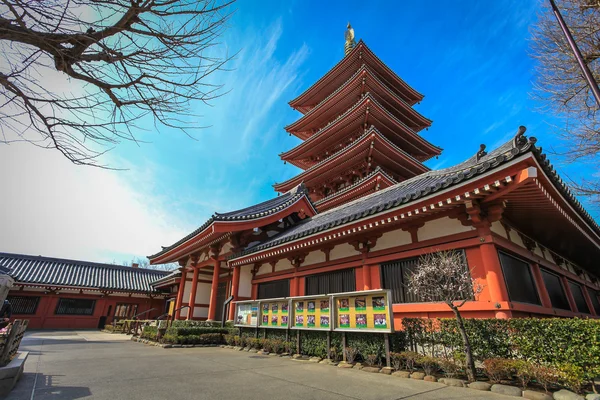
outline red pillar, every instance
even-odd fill
[[[183,296],[184,292],[187,274],[186,268],[182,268],[181,271],[182,274],[180,279],[177,296],[175,308],[177,310],[175,313],[175,319],[180,319],[180,309],[182,305]]]
[[[577,309],[576,303],[572,294],[568,279],[565,276],[561,276],[560,278],[562,282],[568,301],[570,305],[571,311],[575,312],[579,312]]]
[[[241,270],[241,266],[240,266],[235,267],[234,265],[233,270],[232,285],[231,294],[234,298],[234,300],[238,300],[239,283]],[[234,320],[235,316],[235,304],[231,304],[230,306],[229,313],[229,320]]]
[[[220,262],[217,258],[214,261],[212,284],[211,289],[211,294],[209,306],[208,320],[214,321],[216,317],[217,297],[218,285],[220,270]]]
[[[500,303],[509,301],[508,293],[504,279],[502,270],[498,255],[497,250],[494,244],[490,242],[485,242],[480,245],[480,250],[485,272],[486,283],[490,296],[490,301],[494,303]],[[499,311],[495,313],[497,318],[508,318],[508,316],[505,312]],[[490,238],[490,234],[486,237]]]
[[[542,305],[547,308],[552,308],[552,304],[547,290],[545,286],[539,265],[536,263],[532,263],[531,266],[532,271],[536,284]]]
[[[187,320],[189,320],[193,319],[196,295],[198,279],[198,267],[194,266],[193,271],[193,275],[191,291],[190,290],[189,304],[188,302],[189,307],[187,316]]]
[[[371,288],[371,281],[370,266],[368,265],[364,265],[362,266],[363,284],[363,290],[370,290]]]

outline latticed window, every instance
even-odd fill
[[[60,298],[57,306],[55,314],[60,315],[93,315],[94,310],[95,306],[96,300],[84,299]]]
[[[13,314],[27,314],[32,315],[36,313],[37,307],[39,303],[40,297],[38,296],[13,296],[11,295],[6,298],[11,304]]]
[[[561,281],[559,276],[546,270],[542,268],[541,271],[544,283],[549,296],[551,301],[552,307],[565,310],[570,310],[570,306]]]
[[[326,273],[312,275],[305,277],[305,295],[315,295],[356,291],[356,285],[355,270],[352,268]]]
[[[419,296],[410,292],[408,289],[409,280],[411,275],[418,267],[419,258],[415,257],[381,264],[381,275],[382,287],[391,290],[393,303],[416,303],[425,301]],[[465,254],[463,250],[455,250],[461,253],[465,274],[470,274],[467,264]],[[473,295],[472,289],[460,294],[460,299],[473,300]]]
[[[591,300],[593,306],[596,312],[596,314],[600,316],[600,302],[598,298],[598,293],[595,291],[589,288],[587,288],[589,296]]]
[[[289,279],[283,279],[285,280],[280,280],[262,283],[259,283],[258,288],[258,299],[264,299],[285,297],[289,297]]]
[[[508,291],[509,299],[512,301],[540,305],[540,301],[537,289],[531,271],[530,266],[527,262],[501,251],[498,252],[504,276]]]
[[[590,311],[584,296],[581,286],[573,281],[569,281],[569,286],[576,304],[577,310],[582,313],[590,314]]]

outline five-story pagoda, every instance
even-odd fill
[[[301,144],[280,155],[282,159],[302,169],[302,173],[282,183],[274,185],[276,191],[284,193],[303,182],[308,189],[311,199],[321,212],[428,171],[423,162],[441,153],[440,149],[419,136],[418,132],[432,125],[430,121],[411,107],[424,97],[403,81],[376,56],[363,41],[355,42],[353,30],[349,24],[346,32],[345,57],[324,76],[289,104],[304,115],[284,129],[304,141]]]

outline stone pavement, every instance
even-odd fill
[[[119,399],[141,400],[158,399],[284,399],[288,400],[303,399],[333,400],[342,399],[389,400],[412,399],[473,399],[510,400],[515,398],[471,389],[450,387],[440,384],[337,368],[327,365],[310,363],[219,348],[198,348],[164,349],[133,342],[126,335],[114,335],[92,331],[40,331],[27,334],[20,346],[30,352],[22,379],[8,397],[9,400],[76,399],[87,398],[112,400]]]

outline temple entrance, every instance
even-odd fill
[[[215,320],[217,321],[221,321],[222,317],[223,308],[223,304],[227,297],[227,286],[228,282],[222,282],[218,284],[216,300],[217,304],[216,305],[216,311]]]

